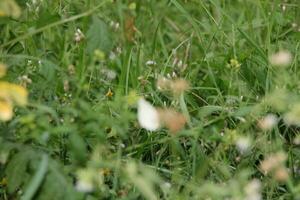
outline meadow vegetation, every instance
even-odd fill
[[[300,199],[300,69],[300,0],[50,0],[0,0],[0,200],[20,199],[53,200],[140,199],[261,200]]]

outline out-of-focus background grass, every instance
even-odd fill
[[[300,199],[300,95],[299,68],[300,30],[300,4],[299,0],[81,0],[0,0],[0,61],[7,69],[6,75],[1,78],[0,82],[20,85],[29,92],[27,105],[22,107],[15,105],[13,119],[0,121],[0,199],[42,199],[46,200],[81,199],[230,199],[238,200],[281,199]],[[164,128],[152,132],[139,127],[136,102],[139,97],[143,97],[156,107],[170,107],[185,115],[187,122],[186,126],[175,133]],[[172,80],[180,79],[189,82],[189,89],[178,97],[157,88],[157,81],[163,77]],[[0,88],[0,102],[4,101],[5,91]],[[1,106],[0,113],[5,113],[5,107]]]

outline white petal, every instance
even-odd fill
[[[156,65],[156,62],[152,60],[148,60],[146,63],[146,65]]]
[[[158,129],[160,127],[159,116],[158,112],[157,111],[150,103],[145,100],[141,98],[138,102],[138,121],[141,127],[142,127],[150,131],[154,131]]]
[[[93,191],[93,184],[88,182],[80,181],[77,182],[75,187],[77,191],[82,192],[89,192]]]

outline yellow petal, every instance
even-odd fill
[[[23,106],[27,104],[27,100],[28,94],[27,90],[24,87],[6,82],[1,81],[3,82],[0,82],[0,99],[5,100],[13,101],[14,102],[18,105]]]
[[[12,98],[13,101],[17,104],[21,106],[25,106],[27,103],[28,92],[27,91],[24,87],[18,85],[12,84],[10,86],[10,94]]]
[[[9,83],[1,81],[0,82],[0,100],[5,101],[3,100],[8,101],[10,100],[10,95],[8,91],[9,91],[8,89],[8,85]]]
[[[13,108],[11,104],[7,102],[3,101],[0,101],[0,120],[3,121],[7,121],[11,119],[13,115]]]
[[[113,93],[110,88],[109,89],[105,96],[108,97],[112,97],[113,95]]]
[[[21,13],[21,10],[17,3],[13,0],[1,0],[0,3],[0,16],[10,16],[14,18],[16,18],[20,17]]]

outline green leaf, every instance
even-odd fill
[[[47,60],[43,60],[41,64],[39,72],[43,77],[45,79],[49,82],[50,82],[54,79],[57,68],[57,66],[52,62]]]
[[[112,41],[108,27],[106,23],[98,17],[94,16],[92,20],[92,22],[87,33],[87,49],[88,53],[92,54],[97,49],[98,49],[106,53],[108,53],[111,51],[112,47]]]
[[[53,160],[49,160],[49,166],[48,164],[49,169],[48,173],[42,186],[39,190],[38,194],[36,195],[34,199],[41,200],[47,200],[51,199],[60,200],[72,200],[83,199],[83,195],[80,193],[76,192],[73,186],[73,180],[69,177],[64,174],[62,166],[57,163]]]
[[[86,145],[82,138],[76,133],[72,133],[69,139],[70,143],[69,143],[72,154],[73,155],[75,160],[81,162],[79,163],[84,163],[84,162],[86,159],[87,154]]]
[[[221,112],[224,111],[224,108],[220,106],[205,106],[201,107],[201,108],[199,112],[199,116],[201,117],[205,117],[212,114],[213,113],[217,112]]]
[[[40,163],[38,171],[36,173],[29,184],[28,188],[26,190],[24,196],[20,199],[24,200],[28,200],[32,199],[32,198],[38,189],[44,178],[47,172],[48,162],[48,157],[45,153],[45,156],[44,154]]]
[[[7,179],[8,183],[8,192],[11,193],[15,192],[21,185],[25,180],[24,178],[26,175],[26,171],[28,163],[31,157],[31,152],[29,151],[22,151],[18,153],[17,153],[8,164],[6,170]]]

